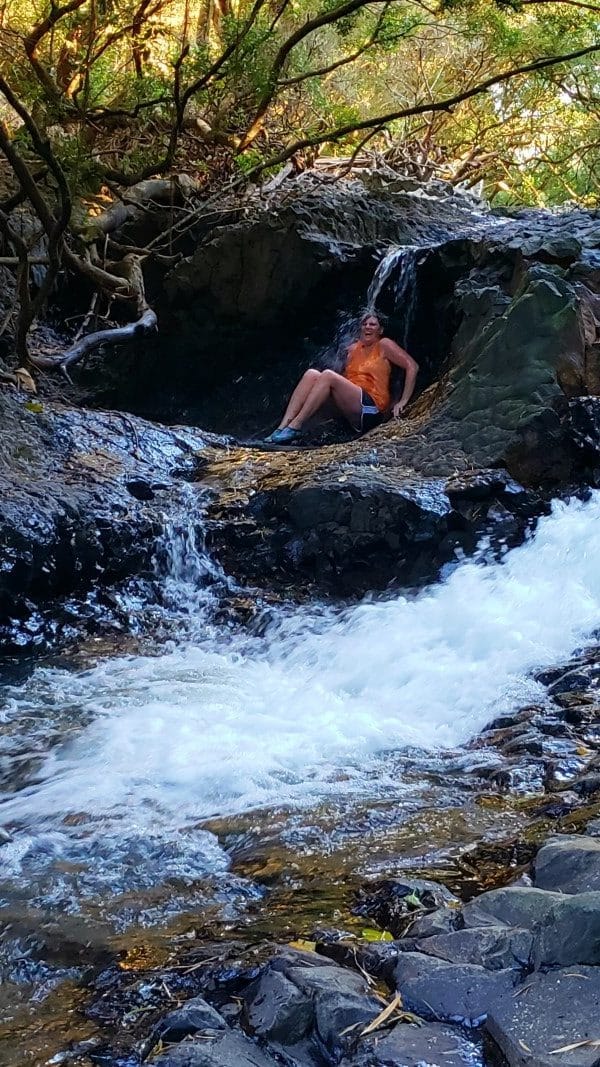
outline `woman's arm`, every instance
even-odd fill
[[[391,363],[400,367],[405,371],[405,377],[404,386],[401,398],[393,407],[392,412],[394,416],[398,416],[404,409],[408,403],[414,391],[419,365],[408,353],[389,338],[383,338],[380,344],[381,352]]]

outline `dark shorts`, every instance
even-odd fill
[[[364,433],[383,423],[386,414],[380,410],[371,396],[365,390],[361,390],[361,413],[360,432]]]

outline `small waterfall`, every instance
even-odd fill
[[[384,289],[389,287],[393,296],[394,308],[401,320],[401,330],[398,339],[401,344],[406,347],[415,313],[417,293],[417,270],[420,255],[427,250],[416,246],[405,246],[391,250],[381,261],[376,270],[367,293],[367,305],[374,309]]]
[[[163,601],[166,607],[188,615],[200,613],[215,601],[215,586],[225,587],[229,583],[223,571],[206,550],[203,508],[199,491],[191,486],[186,486],[183,491],[180,509],[176,515],[165,520],[164,528],[153,559],[155,573],[161,583]]]

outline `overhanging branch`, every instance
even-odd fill
[[[557,56],[542,58],[528,64],[510,69],[493,76],[462,92],[438,101],[420,104],[324,131],[318,134],[295,141],[282,151],[258,164],[246,174],[248,180],[254,179],[266,169],[280,165],[296,153],[307,148],[338,141],[354,133],[379,127],[383,128],[393,122],[420,114],[449,111],[461,103],[485,92],[491,88],[525,74],[533,73],[575,60],[600,51],[600,42],[582,49]]]

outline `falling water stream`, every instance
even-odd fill
[[[99,660],[90,666],[37,666],[26,680],[0,688],[1,760],[7,786],[0,803],[0,821],[11,838],[0,846],[0,898],[14,928],[0,948],[5,990],[0,1008],[9,1029],[80,972],[66,960],[50,962],[30,948],[36,918],[94,923],[107,943],[122,945],[145,930],[171,931],[206,914],[214,921],[243,924],[265,897],[265,886],[251,877],[266,855],[310,857],[311,869],[333,882],[340,871],[376,872],[410,859],[433,863],[455,842],[474,840],[493,820],[485,811],[460,813],[469,802],[463,786],[476,754],[462,746],[497,715],[545,696],[531,672],[562,660],[589,638],[600,623],[600,570],[597,557],[600,492],[586,500],[557,504],[529,541],[492,563],[482,554],[420,593],[366,600],[351,607],[311,606],[273,610],[256,631],[216,624],[211,609],[227,581],[204,550],[197,522],[171,524],[157,553],[166,610],[182,623],[162,649]]]

